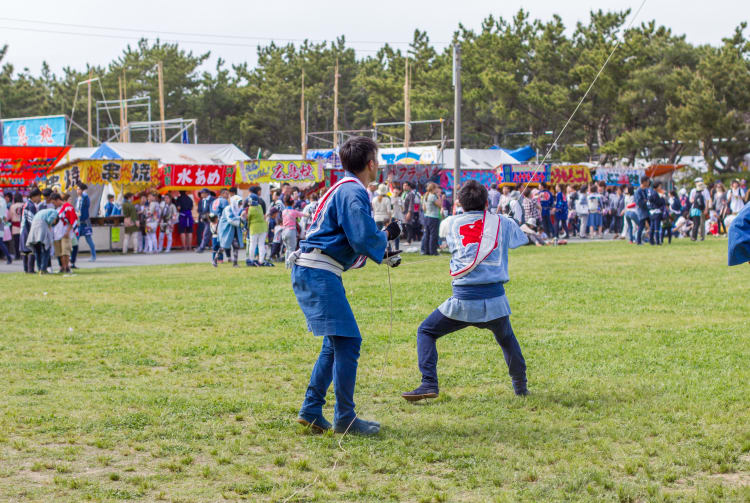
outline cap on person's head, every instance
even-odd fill
[[[259,204],[259,199],[258,195],[252,192],[251,193],[249,198],[249,202],[250,206],[258,206]]]
[[[377,187],[378,185],[378,183],[374,181],[369,183],[368,187]]]
[[[703,178],[701,177],[697,177],[694,179],[694,183],[699,184],[697,183],[701,183],[703,182]]]
[[[679,191],[679,195],[687,195],[687,189],[683,187]]]
[[[200,190],[200,193],[211,194],[211,192],[208,188],[204,188]]]
[[[378,187],[377,192],[378,194],[383,196],[387,195],[388,191],[388,189],[386,185],[384,184],[380,184]]]
[[[537,227],[537,223],[536,218],[531,217],[526,221],[526,225],[532,228],[536,228]]]

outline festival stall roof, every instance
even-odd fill
[[[501,150],[507,153],[520,162],[525,162],[530,160],[537,155],[536,151],[529,145],[513,150],[504,149],[500,148],[499,150]]]
[[[508,164],[519,164],[519,161],[506,152],[500,149],[461,149],[461,170],[493,170],[500,166]],[[445,149],[443,152],[443,169],[453,171],[455,163],[454,149]]]
[[[99,147],[71,147],[66,154],[59,159],[55,166],[55,168],[68,163],[78,160],[89,159],[98,148]]]
[[[233,144],[185,144],[163,143],[103,143],[90,157],[94,159],[157,159],[160,164],[189,165],[223,165],[234,164],[238,161],[251,160],[248,156]]]

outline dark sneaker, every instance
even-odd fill
[[[218,263],[216,259],[213,259],[212,262],[213,267],[218,267]]]
[[[380,424],[360,419],[355,417],[354,421],[348,421],[334,424],[334,431],[337,433],[342,433],[366,436],[376,435],[380,430]]]
[[[528,396],[529,394],[529,392],[527,388],[522,388],[524,389],[520,389],[514,390],[516,396]]]
[[[308,428],[315,433],[323,433],[328,430],[332,427],[331,423],[326,420],[323,416],[318,416],[300,415],[296,420],[296,422]]]
[[[439,394],[439,391],[437,387],[426,384],[419,385],[419,387],[412,391],[403,393],[401,396],[406,400],[412,402],[418,401],[429,398],[437,398]]]

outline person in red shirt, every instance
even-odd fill
[[[68,202],[70,196],[67,193],[52,199],[53,203],[58,210],[59,217],[61,228],[55,229],[55,253],[60,259],[61,273],[71,273],[70,262],[70,257],[72,250],[72,238],[77,217],[75,210],[72,205]]]

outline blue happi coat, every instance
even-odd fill
[[[382,263],[387,243],[386,233],[378,230],[372,215],[371,205],[364,185],[350,173],[345,173],[346,177],[356,181],[342,184],[332,195],[322,202],[318,216],[313,222],[300,246],[301,252],[312,252],[315,248],[339,262],[346,270],[363,263],[362,257],[367,257],[378,263]],[[294,265],[292,272],[292,285],[299,304],[306,318],[309,330],[317,336],[361,337],[355,318],[347,300],[342,278],[329,271]]]
[[[748,202],[732,222],[728,230],[728,265],[730,266],[742,264],[746,262],[750,262],[750,204]]]
[[[454,294],[437,308],[444,316],[456,320],[477,323],[489,321],[512,314],[502,285],[509,281],[508,264],[508,250],[527,244],[529,240],[515,221],[503,215],[499,215],[500,221],[500,228],[497,247],[477,266],[470,273],[452,281]],[[447,224],[448,231],[446,237],[447,243],[452,255],[449,268],[454,274],[470,265],[476,256],[479,243],[479,234],[471,227],[483,218],[484,212],[474,211],[449,217]]]
[[[225,249],[230,249],[234,240],[237,239],[237,245],[241,248],[243,240],[242,221],[240,215],[241,211],[238,205],[227,205],[221,214],[218,227],[220,246]]]

